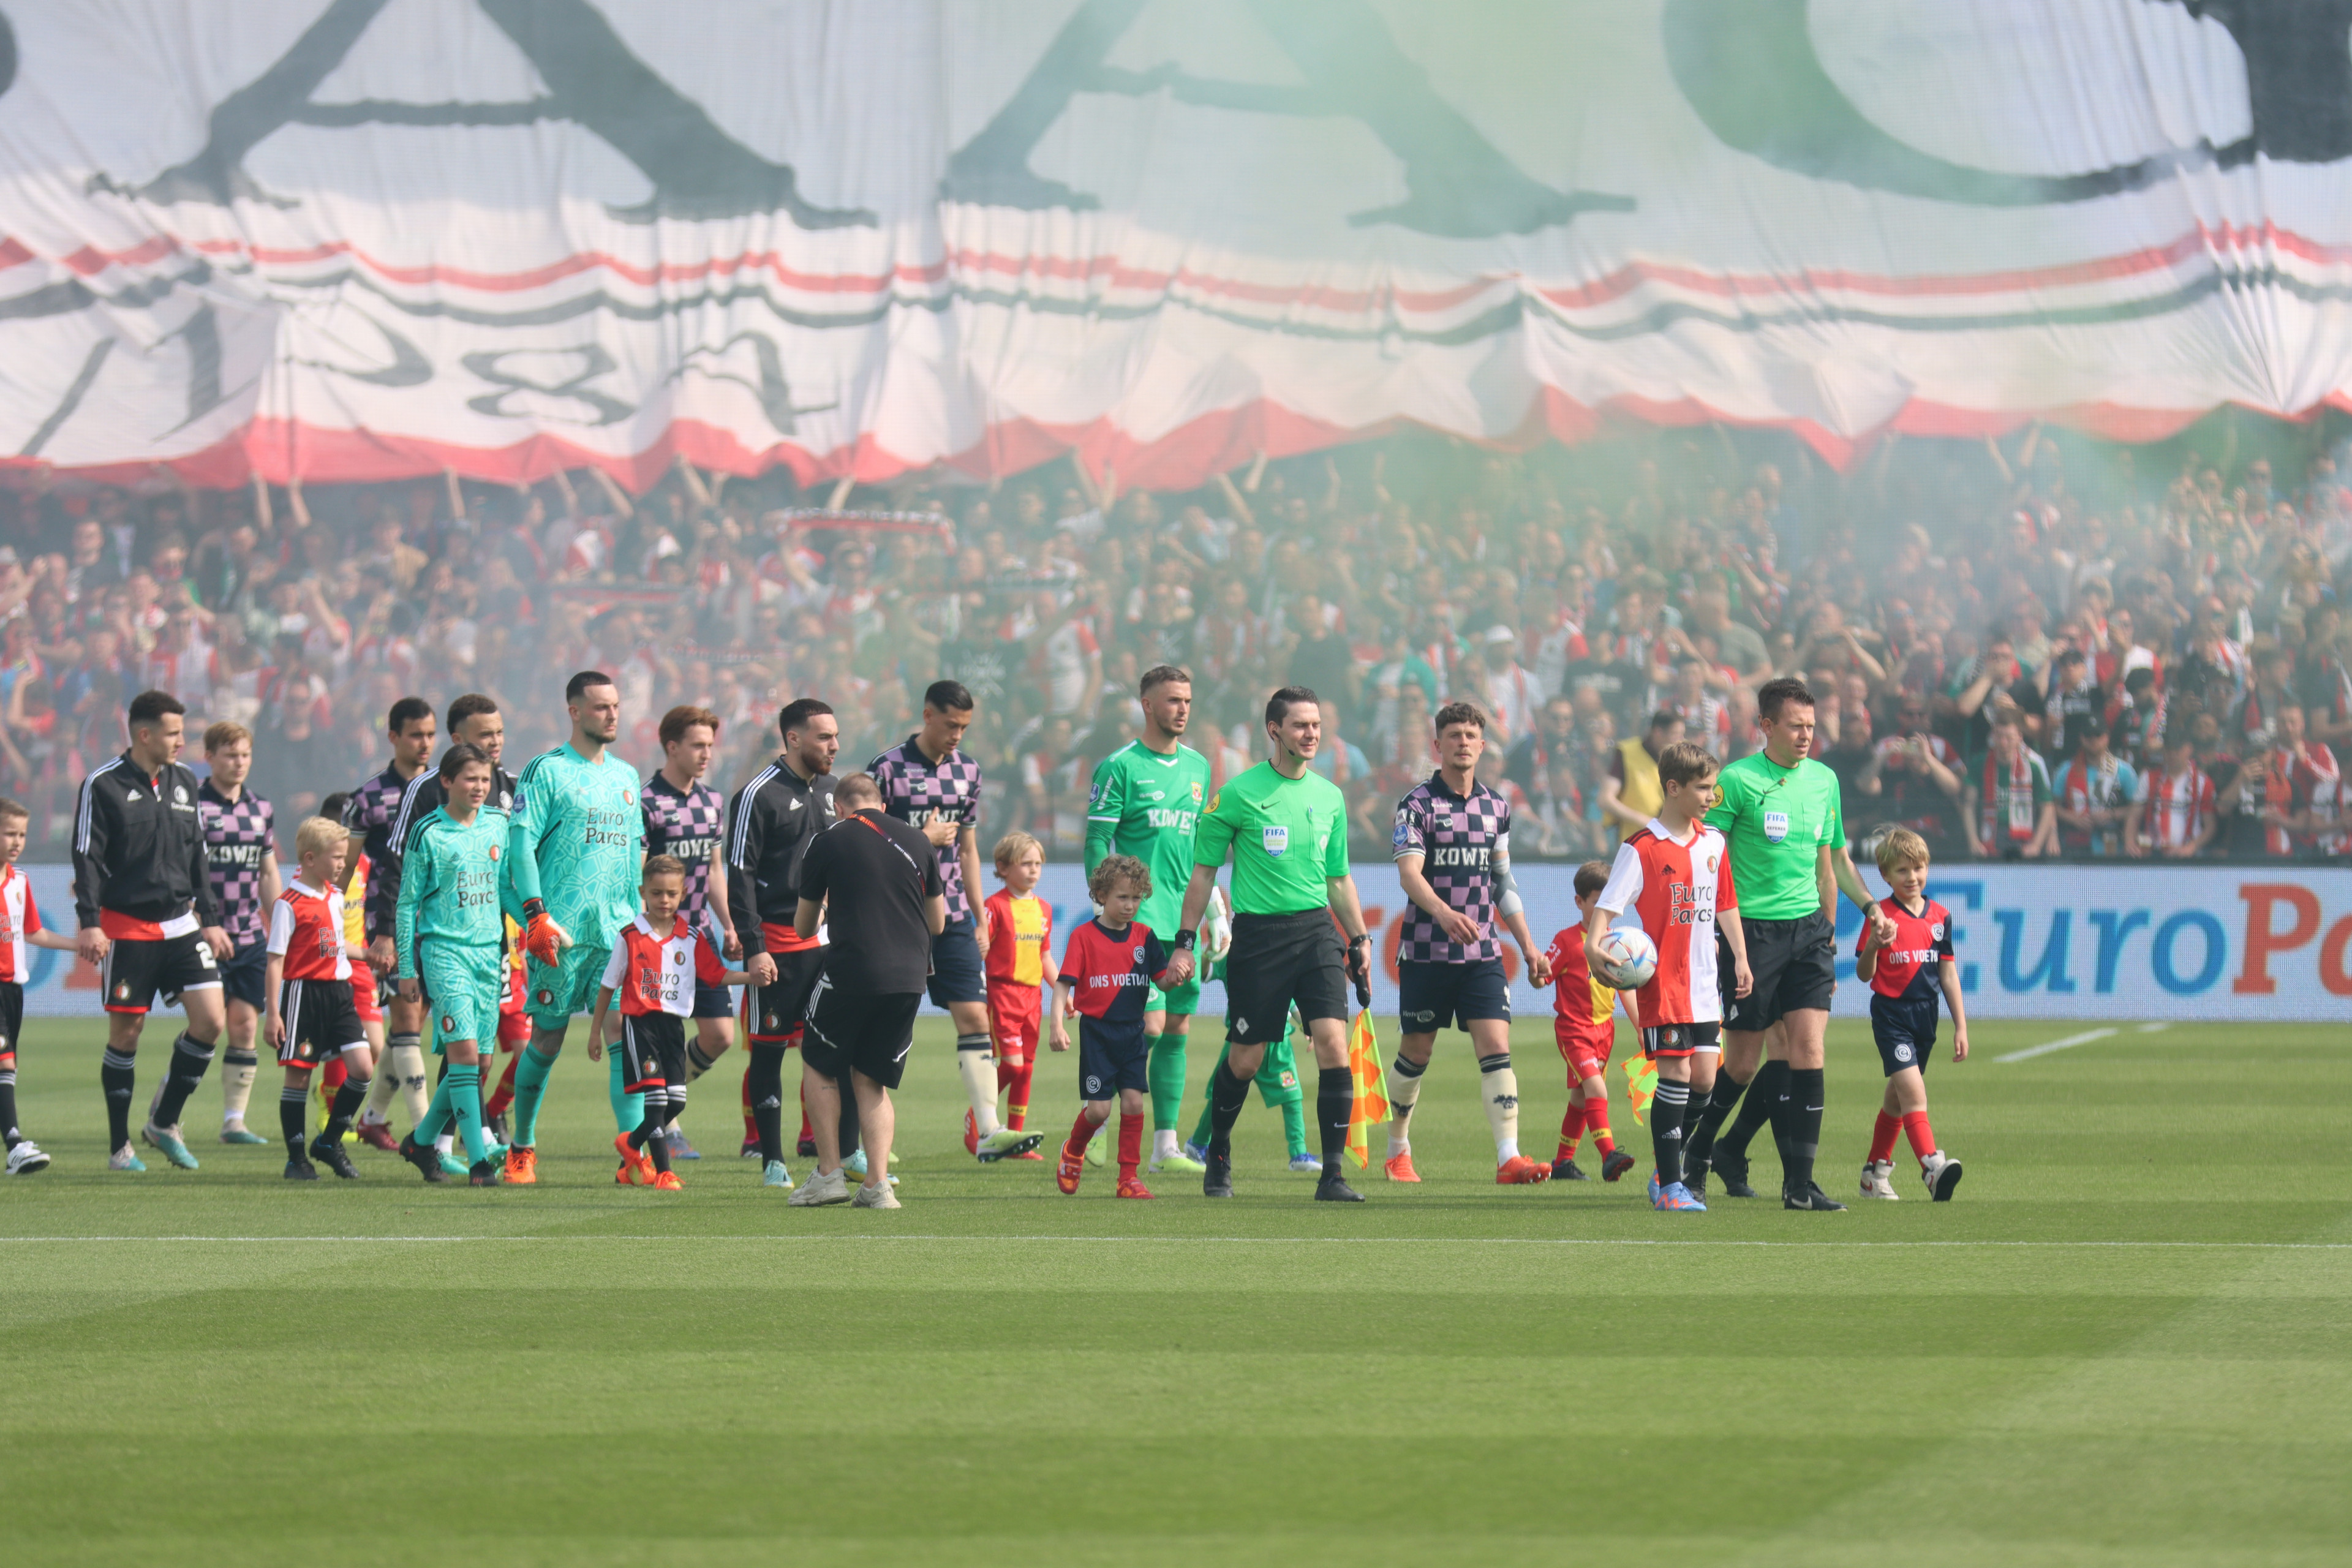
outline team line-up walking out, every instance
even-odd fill
[[[1253,1089],[1283,1118],[1290,1168],[1316,1174],[1317,1201],[1364,1202],[1341,1171],[1357,1095],[1349,1056],[1349,1005],[1369,1006],[1372,951],[1349,856],[1345,797],[1311,766],[1325,734],[1315,692],[1285,687],[1265,707],[1265,759],[1213,787],[1208,761],[1187,745],[1192,677],[1167,665],[1141,676],[1142,733],[1095,769],[1085,846],[1092,912],[1056,945],[1037,840],[1014,832],[992,847],[999,889],[980,898],[982,769],[961,747],[975,701],[952,680],[929,688],[920,729],[856,773],[835,775],[839,727],[825,702],[803,697],[781,710],[775,759],[727,801],[706,783],[719,721],[688,706],[662,718],[663,765],[642,780],[613,752],[622,700],[611,676],[582,670],[565,683],[570,740],[508,774],[498,704],[473,693],[449,705],[446,750],[430,705],[404,697],[386,715],[387,766],[293,827],[294,875],[282,878],[271,805],[247,787],[253,737],[228,722],[204,733],[206,778],[183,765],[184,705],[159,690],[130,702],[126,749],[83,781],[73,838],[75,937],[48,931],[20,868],[28,814],[0,799],[0,1110],[11,1176],[51,1163],[16,1124],[16,1054],[30,946],[74,951],[98,971],[109,1031],[100,1068],[111,1171],[143,1172],[139,1144],[196,1169],[181,1121],[216,1054],[224,1061],[222,1144],[265,1144],[246,1118],[264,1047],[277,1054],[287,1180],[359,1179],[352,1145],[398,1153],[429,1184],[536,1184],[539,1111],[574,1017],[589,1016],[587,1056],[607,1072],[618,1184],[680,1190],[688,1089],[744,1035],[742,1152],[791,1205],[898,1208],[894,1107],[925,996],[952,1018],[967,1154],[982,1163],[1047,1162],[1066,1195],[1117,1151],[1116,1197],[1152,1199],[1145,1176],[1197,1175],[1206,1198],[1234,1194],[1231,1135]],[[1872,897],[1851,860],[1833,772],[1811,757],[1816,704],[1798,679],[1759,690],[1761,750],[1726,767],[1696,742],[1624,746],[1625,841],[1574,874],[1574,911],[1540,944],[1510,867],[1510,805],[1476,778],[1488,721],[1475,703],[1449,702],[1432,720],[1434,771],[1397,805],[1391,846],[1401,890],[1399,1048],[1388,1068],[1387,1181],[1417,1184],[1411,1125],[1441,1032],[1469,1037],[1500,1185],[1588,1179],[1575,1159],[1589,1135],[1609,1183],[1639,1165],[1613,1137],[1605,1077],[1622,1010],[1655,1075],[1647,1197],[1663,1213],[1704,1213],[1709,1194],[1750,1198],[1748,1147],[1771,1127],[1789,1210],[1841,1210],[1815,1179],[1826,1100],[1823,1040],[1836,979],[1835,900],[1864,911],[1853,971],[1865,983],[1885,1082],[1856,1193],[1894,1200],[1895,1145],[1907,1141],[1927,1195],[1948,1200],[1963,1168],[1936,1145],[1923,1076],[1948,1010],[1956,1062],[1969,1047],[1948,912],[1925,897],[1928,847],[1901,828],[1877,836],[1888,898]],[[1553,1003],[1569,1103],[1550,1160],[1521,1149],[1505,938]],[[1224,1041],[1192,1135],[1181,1134],[1189,1033],[1204,978],[1223,978]],[[1054,1152],[1028,1122],[1037,1054],[1073,1048],[1082,1103]],[[184,1016],[133,1140],[138,1047],[156,1000]],[[1315,1061],[1311,1151],[1298,1043]],[[801,1111],[793,1151],[783,1147],[788,1086]]]

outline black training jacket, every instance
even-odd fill
[[[89,774],[79,794],[72,858],[76,911],[81,929],[99,927],[100,910],[158,923],[178,918],[194,908],[203,927],[216,926],[220,914],[206,873],[206,847],[197,805],[198,781],[187,768],[168,763],[155,777],[146,775],[127,750]]]
[[[741,788],[729,805],[725,835],[730,911],[747,956],[771,951],[762,931],[763,924],[791,927],[796,909],[801,868],[810,843],[833,822],[834,775],[827,773],[804,782],[779,757]]]

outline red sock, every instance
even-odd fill
[[[1564,1112],[1560,1131],[1557,1159],[1571,1160],[1581,1138],[1585,1123],[1585,1111],[1582,1102],[1571,1102]]]
[[[1122,1112],[1119,1121],[1118,1145],[1118,1162],[1121,1180],[1136,1179],[1140,1163],[1144,1124],[1144,1116]]]
[[[1605,1099],[1590,1098],[1584,1102],[1585,1128],[1594,1141],[1596,1147],[1604,1157],[1615,1152],[1616,1147],[1611,1133]]]
[[[344,1059],[339,1055],[329,1062],[320,1075],[321,1098],[331,1102],[348,1079],[348,1072]]]
[[[750,1081],[751,1068],[748,1060],[741,1079],[740,1102],[746,1143],[756,1142],[759,1137],[756,1119],[753,1113]]]
[[[1905,1114],[1901,1125],[1916,1155],[1922,1160],[1936,1152],[1937,1147],[1927,1112],[1924,1110]],[[1890,1135],[1889,1145],[1891,1151],[1892,1142]]]
[[[1904,1125],[1904,1120],[1890,1116],[1882,1110],[1877,1114],[1874,1128],[1868,1160],[1874,1163],[1890,1159],[1898,1133]]]
[[[809,1121],[805,1099],[804,1082],[800,1091],[800,1107],[802,1114],[802,1120],[797,1137],[800,1142],[810,1142],[814,1141],[813,1129]]]
[[[1089,1143],[1099,1125],[1088,1117],[1083,1107],[1075,1121],[1065,1149],[1073,1155],[1082,1155]]]
[[[999,1067],[1000,1084],[1007,1093],[1007,1125],[1014,1131],[1025,1131],[1025,1120],[1034,1072],[1034,1062],[1024,1055],[1012,1065]]]
[[[507,1064],[490,1100],[484,1107],[485,1119],[504,1115],[510,1108],[515,1097],[515,1078],[520,1053],[517,1051],[509,1053]]]

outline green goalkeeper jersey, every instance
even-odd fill
[[[396,910],[395,942],[400,978],[418,975],[417,944],[422,938],[498,952],[505,937],[500,896],[500,863],[505,855],[510,823],[506,814],[486,805],[468,824],[457,824],[444,809],[436,809],[413,829],[402,865],[402,881]]]
[[[509,885],[517,904],[536,897],[542,900],[549,913],[582,948],[603,949],[639,912],[643,830],[638,779],[633,770],[608,751],[592,764],[567,743],[536,757],[525,766],[517,783],[506,860]]]
[[[1153,890],[1140,907],[1138,919],[1163,940],[1173,936],[1193,866],[1196,826],[1206,806],[1211,766],[1202,754],[1180,744],[1171,754],[1156,752],[1137,741],[1105,758],[1094,771],[1089,805],[1085,858],[1088,873],[1108,854],[1125,854],[1141,860],[1150,874]]]

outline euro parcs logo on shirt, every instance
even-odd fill
[[[1261,842],[1263,850],[1269,858],[1280,858],[1286,854],[1288,847],[1288,830],[1286,825],[1270,825],[1261,827]]]

